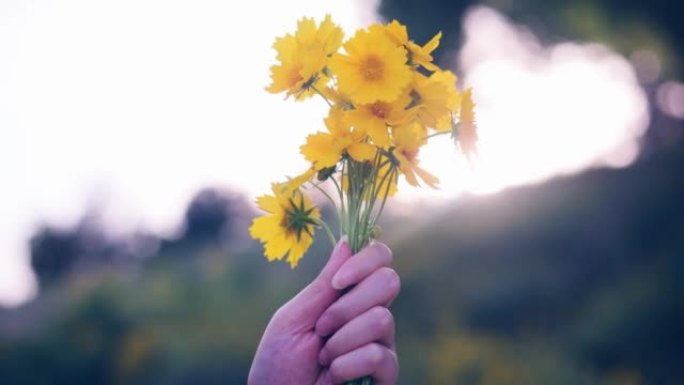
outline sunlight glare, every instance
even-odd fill
[[[321,20],[327,12],[348,32],[374,21],[378,1],[260,1],[246,2],[167,0],[123,0],[112,2],[84,0],[45,1],[6,0],[0,3],[0,152],[3,200],[0,204],[0,256],[0,304],[15,305],[36,293],[25,248],[30,234],[41,221],[60,227],[72,227],[93,204],[99,205],[107,231],[128,232],[140,229],[168,236],[177,231],[185,206],[198,189],[208,186],[234,187],[253,196],[268,189],[269,183],[306,167],[297,150],[306,133],[321,127],[322,105],[284,102],[281,95],[271,95],[264,91],[269,82],[269,66],[275,61],[274,38],[294,30],[298,19],[307,16]]]
[[[638,142],[649,122],[646,97],[638,84],[633,68],[628,61],[605,46],[593,43],[561,43],[544,47],[529,30],[513,24],[493,9],[478,6],[468,13],[464,21],[465,43],[457,58],[465,74],[463,81],[466,87],[472,87],[476,104],[476,116],[480,131],[479,154],[471,163],[453,154],[453,148],[443,145],[424,151],[424,165],[442,179],[442,189],[433,195],[449,198],[463,191],[475,193],[493,193],[510,186],[539,182],[558,175],[572,173],[596,166],[623,167],[630,164],[638,155]]]

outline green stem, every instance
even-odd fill
[[[311,89],[312,89],[319,95],[321,96],[328,105],[329,107],[333,107],[333,104],[329,101],[325,95],[314,86],[312,84]]]
[[[333,183],[337,190],[339,198],[340,206],[340,211],[338,215],[339,231],[341,237],[344,230],[344,220],[342,219],[346,217],[346,208],[342,189],[336,179],[333,176],[332,179]],[[344,170],[343,168],[341,175],[344,176]]]
[[[366,377],[362,377],[364,378],[353,380],[355,381],[346,382],[345,385],[371,385],[373,384],[373,380],[372,377],[368,376]]]
[[[321,220],[322,219],[317,219],[316,221],[318,225],[322,227],[327,235],[331,243],[333,248],[336,246],[337,241],[333,234],[333,233],[330,228],[325,221]]]
[[[442,132],[436,132],[428,135],[423,139],[429,139],[437,136],[449,134],[452,132],[448,131],[444,131]]]
[[[387,185],[384,193],[380,208],[372,222],[373,227],[374,226],[378,224],[377,223],[384,209],[388,196],[392,181],[391,179],[395,177],[396,175],[396,169],[392,168],[384,175],[386,176],[390,174],[391,172],[390,180],[387,181]]]
[[[334,207],[336,207],[336,203],[335,202],[329,194],[319,186],[319,183],[311,183],[310,181],[311,186],[319,190],[328,200],[333,206]]]

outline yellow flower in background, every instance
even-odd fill
[[[462,94],[460,110],[460,122],[457,133],[456,138],[463,153],[470,158],[473,154],[477,153],[477,139],[478,141],[477,129],[475,120],[474,103],[472,100],[472,89],[468,88]]]
[[[437,71],[428,77],[416,72],[413,91],[417,106],[417,114],[419,119],[424,126],[435,129],[442,132],[449,131],[452,127],[452,119],[453,113],[457,111],[461,99],[456,87],[456,76],[450,71]]]
[[[357,161],[364,161],[371,160],[375,155],[376,150],[374,146],[364,142],[366,137],[364,133],[357,129],[353,129],[346,121],[344,113],[340,106],[335,106],[330,109],[329,115],[325,120],[325,124],[328,129],[328,133],[320,132],[308,136],[305,144],[300,147],[300,150],[307,160],[313,163],[315,169],[320,170],[326,168],[335,166],[341,158],[343,154],[347,153],[353,159]]]
[[[357,105],[355,109],[346,112],[350,124],[366,133],[376,146],[386,149],[391,145],[391,140],[388,126],[392,126],[404,124],[411,120],[415,114],[415,111],[407,108],[411,102],[411,98],[408,93],[403,93],[400,97],[390,102],[379,100],[369,104],[365,104]]]
[[[339,90],[350,97],[354,104],[365,104],[372,103],[378,100],[385,101],[391,101],[397,98],[411,80],[412,76],[411,68],[406,64],[407,60],[405,49],[394,44],[383,30],[374,28],[367,30],[358,30],[354,37],[344,43],[345,54],[337,53],[330,60],[329,67],[337,79]]]
[[[277,59],[281,63],[271,67],[272,84],[266,89],[270,92],[277,93],[287,91],[287,96],[294,95],[298,101],[310,96],[314,93],[314,88],[319,89],[325,87],[330,78],[323,71],[331,55],[338,50],[342,42],[343,36],[342,29],[331,22],[329,14],[317,29],[314,19],[308,18],[302,18],[298,23],[298,28],[294,36],[288,34],[283,37],[277,38],[273,46],[277,53]]]
[[[249,230],[252,237],[261,241],[265,249],[265,255],[269,261],[280,260],[287,256],[287,260],[292,268],[296,267],[300,259],[313,242],[314,228],[320,217],[320,213],[309,198],[298,190],[293,191],[286,189],[284,184],[274,183],[272,187],[273,195],[265,195],[258,198],[257,203],[260,208],[269,214],[255,218]]]
[[[416,66],[421,66],[430,71],[438,71],[440,68],[432,63],[433,58],[431,54],[439,45],[442,34],[441,31],[437,34],[427,43],[422,47],[409,39],[406,26],[402,25],[398,21],[394,20],[392,22],[385,26],[385,30],[395,44],[402,46],[409,52],[409,63]]]
[[[397,163],[399,169],[406,179],[409,184],[413,186],[419,186],[418,178],[420,178],[424,183],[433,188],[437,188],[439,179],[420,167],[417,157],[419,153],[420,147],[424,145],[426,141],[426,131],[418,122],[416,122],[392,128],[395,143],[395,147],[391,149],[391,155]]]

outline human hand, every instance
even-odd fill
[[[374,242],[362,250],[353,258],[348,244],[341,240],[332,252],[330,259],[317,278],[275,313],[268,325],[257,350],[249,375],[248,385],[326,385],[337,384],[370,375],[374,377],[375,385],[392,385],[396,382],[398,371],[394,337],[395,330],[393,317],[387,307],[398,295],[400,286],[398,274],[391,268],[392,258],[390,250],[381,243]]]

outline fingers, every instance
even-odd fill
[[[378,343],[372,343],[340,356],[333,360],[328,370],[328,375],[334,384],[337,384],[370,375],[375,379],[374,385],[394,385],[397,379],[399,366],[396,355],[392,350]]]
[[[326,343],[319,353],[319,363],[323,366],[328,366],[332,361],[338,357],[370,343],[377,342],[390,349],[394,349],[395,337],[395,328],[393,316],[387,308],[380,306],[376,306],[350,321],[339,329]]]
[[[338,242],[332,253],[328,262],[317,277],[307,286],[286,304],[278,310],[278,318],[284,327],[300,329],[309,329],[313,327],[316,321],[327,308],[339,298],[342,292],[333,288],[331,284],[332,277],[338,270],[352,255],[350,247],[344,238]]]
[[[387,306],[398,295],[400,287],[400,282],[397,273],[392,269],[388,267],[381,267],[355,286],[346,294],[341,297],[323,312],[316,324],[316,333],[321,336],[327,336],[332,334],[336,331],[343,325],[370,309],[376,306]]]
[[[343,289],[347,287],[358,283],[368,276],[376,270],[382,267],[391,265],[393,259],[392,254],[389,248],[383,244],[378,242],[373,242],[358,253],[355,258],[351,258],[344,263],[332,278],[332,286],[337,289]]]

